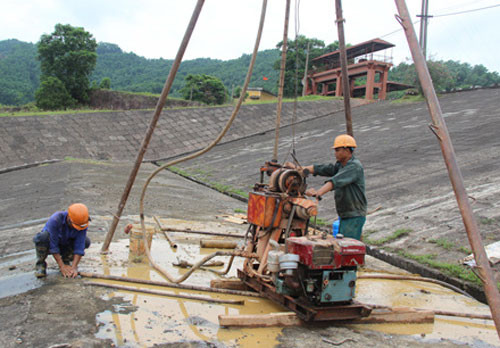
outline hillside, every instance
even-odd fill
[[[115,90],[142,92],[160,93],[172,64],[173,60],[159,59],[148,59],[132,53],[123,52],[119,46],[109,43],[100,43],[97,49],[98,57],[96,67],[91,78],[92,82],[99,83],[103,77],[111,78],[111,88]],[[40,75],[40,66],[36,57],[37,53],[36,45],[16,40],[5,40],[0,42],[0,104],[9,105],[21,105],[34,100],[34,92],[38,88]],[[201,58],[193,60],[186,60],[181,64],[170,94],[174,97],[181,96],[176,92],[184,85],[184,78],[189,74],[208,74],[220,78],[230,93],[232,88],[243,85],[251,55],[245,54],[239,58],[225,61],[207,58]],[[250,86],[255,87],[263,87],[270,91],[277,92],[277,83],[279,72],[273,69],[274,62],[278,59],[280,54],[277,49],[259,51],[255,65]],[[267,77],[267,81],[262,80],[263,75]]]
[[[98,85],[103,78],[108,77],[111,81],[111,89],[134,92],[146,92],[159,94],[174,60],[160,59],[148,59],[131,52],[125,52],[116,44],[100,42],[97,48],[98,57],[95,69],[91,77],[91,82]],[[40,73],[40,65],[37,59],[37,45],[12,39],[0,41],[0,105],[22,105],[34,100],[34,94],[39,85]],[[208,58],[199,58],[182,62],[170,92],[171,97],[181,97],[179,91],[184,84],[185,77],[189,74],[207,74],[221,79],[230,95],[232,89],[243,85],[251,55],[244,54],[239,58],[226,61]],[[435,87],[437,91],[464,89],[474,86],[484,86],[499,85],[500,79],[498,72],[489,72],[482,64],[476,65],[451,60],[447,61],[429,61],[428,64]],[[270,49],[258,53],[249,87],[262,87],[276,94],[279,70],[275,69],[275,64],[280,58],[280,50]],[[403,62],[389,71],[389,80],[413,85],[417,85],[414,65]],[[401,96],[404,92],[400,92],[395,97]]]
[[[35,44],[27,43],[13,39],[9,40],[0,41],[0,104],[11,105],[19,105],[27,103],[34,99],[34,93],[39,84],[40,68],[40,64],[36,58],[37,50]]]

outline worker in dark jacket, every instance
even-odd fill
[[[48,254],[52,254],[63,276],[73,278],[78,275],[78,271],[77,267],[81,259],[84,254],[84,250],[90,246],[90,240],[86,235],[89,222],[89,216],[88,209],[84,204],[76,203],[69,206],[67,211],[59,211],[53,214],[49,219],[42,230],[33,239],[35,246],[37,259],[35,273],[36,277],[40,278],[46,276],[46,269],[47,265],[46,260]]]
[[[317,197],[321,197],[328,192],[334,190],[336,208],[340,221],[338,233],[343,234],[343,236],[361,240],[362,228],[366,220],[367,202],[365,191],[365,187],[364,170],[359,160],[355,158],[353,154],[354,150],[357,146],[354,138],[346,134],[336,136],[333,147],[335,151],[336,163],[324,164],[317,164],[305,167],[314,175],[324,176],[329,178],[321,188],[317,190],[313,189],[307,189],[306,195]]]

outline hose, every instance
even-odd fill
[[[148,246],[144,217],[144,199],[147,188],[153,177],[163,170],[170,166],[195,158],[205,153],[214,147],[223,137],[229,129],[236,116],[245,97],[252,73],[258,50],[262,34],[267,4],[267,0],[263,0],[259,27],[251,61],[248,70],[246,78],[239,98],[230,118],[221,132],[213,142],[203,149],[195,153],[179,159],[173,160],[163,165],[154,171],[147,179],[143,187],[140,200],[140,219],[146,254],[153,268],[168,279],[170,282],[179,283],[186,279],[198,268],[213,257],[222,255],[221,252],[217,252],[206,257],[192,267],[193,268],[185,274],[177,279],[175,279],[165,270],[155,263],[151,256],[149,245]],[[223,255],[232,255],[225,252]]]

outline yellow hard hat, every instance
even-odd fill
[[[347,134],[344,134],[337,136],[334,141],[334,143],[332,147],[333,148],[350,147],[355,148],[357,147],[355,139],[351,136]]]
[[[89,223],[89,216],[88,209],[85,204],[76,203],[69,206],[68,211],[68,215],[73,227],[78,230],[83,230],[87,228]]]

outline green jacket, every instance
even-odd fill
[[[367,201],[365,191],[365,186],[364,171],[360,161],[353,156],[344,167],[340,162],[326,164],[314,165],[314,175],[326,176],[331,178],[325,182],[331,181],[333,183],[335,195],[335,202],[338,215],[342,218],[366,216],[367,206]]]

